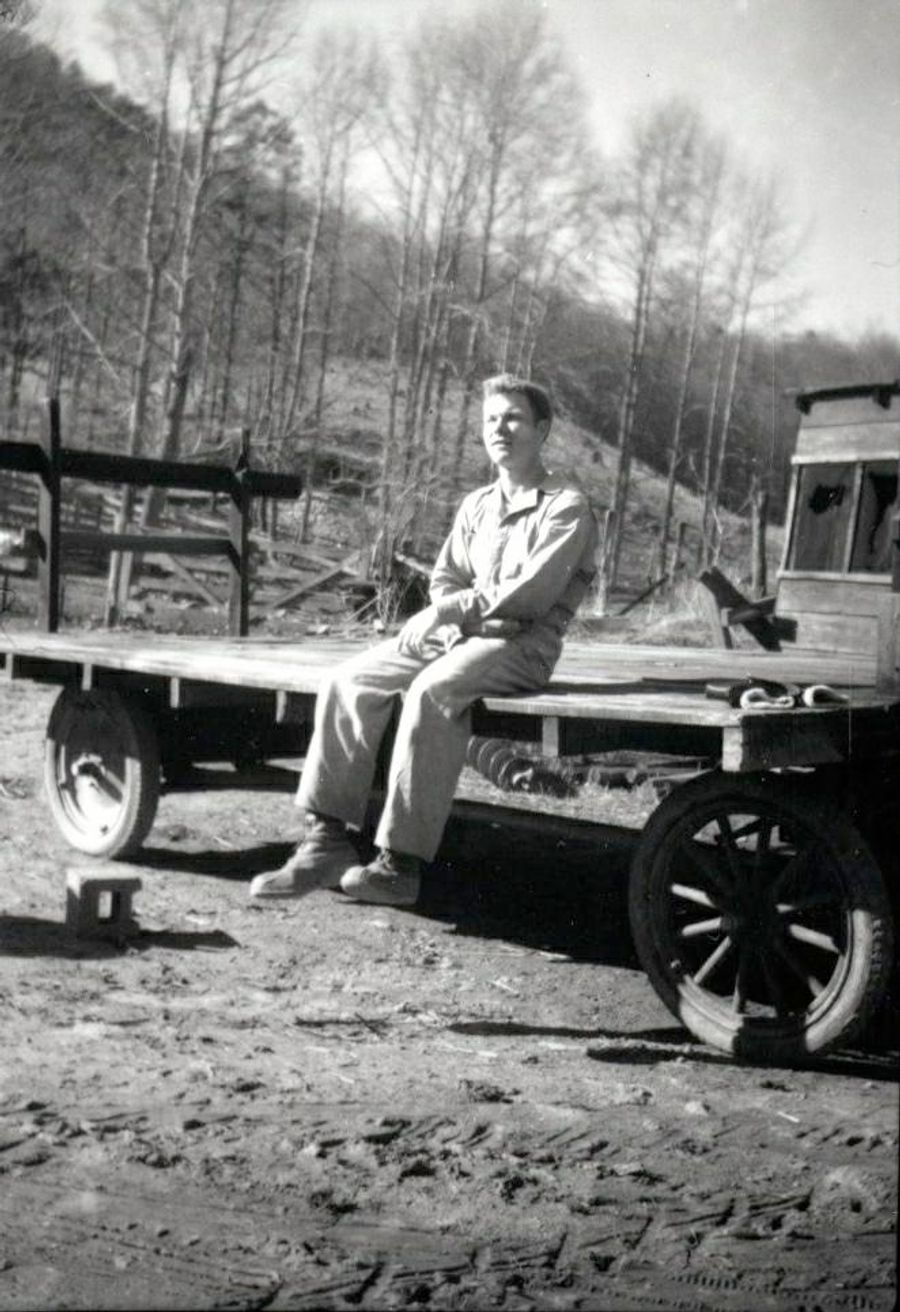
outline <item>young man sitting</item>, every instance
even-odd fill
[[[498,477],[465,498],[433,568],[429,606],[408,620],[397,636],[345,662],[325,681],[317,697],[314,728],[296,800],[307,813],[306,836],[294,855],[279,870],[254,877],[249,892],[254,899],[301,897],[319,887],[338,888],[359,901],[410,907],[418,898],[422,864],[434,859],[449,813],[470,735],[470,707],[482,697],[535,691],[546,685],[560,654],[564,632],[594,575],[597,523],[582,491],[547,472],[542,456],[552,420],[551,400],[543,389],[524,379],[502,374],[483,384],[483,442]],[[347,831],[363,824],[381,741],[398,697],[403,699],[389,766],[386,795],[375,839],[379,852],[369,864],[361,865]]]

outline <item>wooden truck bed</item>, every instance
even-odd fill
[[[717,649],[663,648],[569,642],[549,688],[537,694],[487,698],[476,714],[476,731],[541,743],[548,756],[626,748],[708,755],[719,758],[725,771],[744,772],[784,765],[819,765],[882,754],[900,741],[900,697],[875,693],[873,662],[862,658]],[[259,693],[271,694],[273,718],[284,720],[291,701],[310,702],[324,673],[363,644],[339,639],[216,638],[80,633],[20,633],[0,637],[0,667],[8,678],[73,684],[85,690],[99,685],[155,692],[171,708],[259,701]],[[846,703],[825,706],[742,710],[706,695],[706,684],[745,680],[772,680],[804,686],[823,683],[848,699]]]

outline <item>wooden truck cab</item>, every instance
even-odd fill
[[[841,387],[801,393],[796,400],[802,416],[794,455],[783,560],[778,575],[775,614],[793,622],[795,634],[784,644],[792,649],[866,655],[877,651],[885,629],[891,629],[898,583],[895,577],[900,449],[900,383]]]
[[[824,388],[800,393],[797,398],[801,419],[792,467],[783,555],[774,595],[751,602],[714,566],[699,577],[708,590],[714,639],[727,648],[733,646],[731,631],[740,624],[766,649],[820,657],[826,655],[876,664],[876,688],[889,693],[900,691],[900,502],[897,483],[900,466],[900,382]]]

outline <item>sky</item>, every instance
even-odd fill
[[[632,120],[662,98],[681,94],[695,103],[711,129],[722,132],[751,168],[780,178],[788,214],[805,237],[791,280],[806,296],[784,328],[854,337],[871,330],[900,334],[900,0],[541,0],[550,30],[558,36],[587,97],[592,128],[600,152],[611,157],[624,146]],[[296,0],[308,26],[334,21],[373,31],[387,44],[400,40],[424,14],[470,13],[489,0]],[[76,57],[89,75],[114,81],[116,71],[104,52],[98,0],[40,0],[39,32],[65,57]]]

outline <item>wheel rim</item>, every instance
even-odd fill
[[[127,806],[129,759],[135,755],[129,727],[123,716],[107,706],[81,700],[76,713],[67,713],[55,739],[54,748],[54,771],[57,797],[66,820],[78,834],[94,839],[112,834],[122,822]]]
[[[763,801],[718,799],[694,810],[674,827],[658,859],[654,883],[663,914],[655,918],[658,951],[681,994],[718,1024],[735,1029],[751,1026],[782,1034],[809,1027],[827,1011],[840,993],[852,959],[854,932],[852,910],[840,861],[813,825]]]

